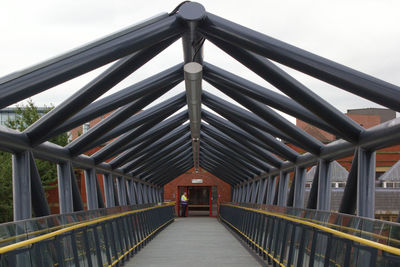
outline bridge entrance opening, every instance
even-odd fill
[[[217,186],[179,186],[178,191],[180,197],[185,191],[188,195],[189,201],[188,207],[187,216],[217,216]],[[180,210],[180,205],[178,207]]]

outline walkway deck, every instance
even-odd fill
[[[136,255],[127,262],[124,266],[144,266],[148,267],[157,266],[161,266],[166,267],[170,266],[177,267],[181,266],[188,267],[198,267],[231,266],[260,266],[260,264],[240,243],[225,227],[214,218],[206,217],[189,217],[187,218],[179,218],[160,233]]]

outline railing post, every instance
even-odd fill
[[[29,151],[24,151],[12,155],[12,165],[13,197],[13,203],[14,221],[27,219],[32,217],[31,189],[31,173],[30,158]]]
[[[84,170],[85,176],[86,198],[87,196],[87,206],[88,210],[93,210],[98,209],[98,202],[97,189],[96,180],[97,178],[96,171],[93,167],[92,169],[86,169]]]
[[[287,199],[288,185],[290,173],[285,173],[281,171],[280,174],[279,180],[278,197],[278,201],[277,205],[280,206],[286,206],[287,202]]]
[[[304,195],[305,190],[306,174],[306,169],[301,167],[296,167],[295,172],[294,186],[294,198],[293,207],[295,208],[299,208],[303,209],[304,207],[304,200],[305,202]]]
[[[357,184],[357,216],[367,217],[370,218],[374,218],[375,214],[375,180],[376,158],[376,151],[369,151],[362,148],[358,148],[358,161]]]
[[[72,170],[70,161],[65,162],[57,164],[58,181],[59,201],[60,214],[70,213],[74,211],[73,205],[72,182],[72,175],[71,170]]]

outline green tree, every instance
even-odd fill
[[[11,154],[6,152],[0,151],[0,207],[0,223],[12,220],[12,173]],[[16,111],[15,110],[16,116],[14,120],[9,120],[6,124],[7,127],[18,130],[22,132],[41,117],[42,114],[38,111],[38,109],[34,104],[32,100],[28,100],[26,105],[17,106]],[[41,178],[42,184],[45,190],[57,187],[57,171],[56,164],[48,161],[36,159],[35,161]],[[59,145],[64,146],[68,143],[68,135],[64,133],[60,135],[52,138],[48,141]],[[51,110],[54,106],[46,108],[45,113]]]

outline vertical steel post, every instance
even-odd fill
[[[137,182],[134,183],[134,184],[136,188],[136,192],[137,196],[138,204],[142,204],[144,203],[143,199],[142,188],[142,184]]]
[[[60,214],[70,213],[74,211],[73,205],[72,184],[72,183],[71,162],[69,161],[66,162],[57,164],[58,183],[59,199],[59,204]]]
[[[306,178],[306,169],[301,167],[296,167],[295,172],[295,177],[294,181],[295,185],[294,190],[294,196],[293,207],[295,208],[299,208],[303,209],[304,207],[305,197],[304,197]]]
[[[240,202],[238,203],[242,202],[243,189],[243,185],[239,186],[238,189],[237,202]]]
[[[245,201],[246,203],[250,202],[251,198],[252,189],[253,185],[254,182],[251,182],[253,183],[247,185],[246,188],[246,196]]]
[[[97,189],[96,180],[97,178],[96,171],[93,167],[92,169],[86,169],[84,170],[85,176],[85,184],[86,190],[87,204],[88,210],[93,210],[98,209],[98,202]]]
[[[13,192],[13,203],[14,221],[27,219],[32,217],[31,189],[31,181],[30,158],[29,151],[24,151],[12,155],[12,170]]]
[[[320,159],[318,165],[319,163],[318,176],[318,183],[317,204],[317,210],[323,210],[328,211],[330,210],[331,194],[331,176],[330,169],[331,163],[328,161]]]
[[[281,171],[280,174],[279,179],[278,198],[278,206],[286,206],[287,200],[288,187],[289,177],[290,173],[285,173]]]
[[[276,184],[277,176],[269,176],[268,181],[269,179],[268,184],[267,199],[267,203],[265,204],[272,205],[273,205],[274,200],[275,196],[276,188]]]
[[[258,199],[258,203],[260,204],[264,204],[265,202],[266,197],[267,189],[268,184],[267,179],[263,179],[262,181],[261,179],[260,191]]]
[[[132,187],[132,181],[131,179],[127,179],[126,181],[127,187],[126,185],[127,189],[127,194],[128,198],[127,201],[127,205],[132,205],[133,203]]]
[[[126,190],[126,186],[125,177],[118,177],[116,178],[117,184],[117,190],[118,198],[120,206],[125,206],[127,205],[127,201],[126,196],[127,195]]]
[[[258,180],[253,182],[253,188],[251,198],[251,203],[257,203],[258,192],[259,190],[260,185],[260,181]]]
[[[152,186],[148,186],[148,201],[149,203],[153,203],[154,202],[153,197],[153,188]]]
[[[237,202],[237,197],[238,189],[236,186],[233,190],[232,202]]]
[[[154,186],[152,192],[152,197],[153,203],[157,203],[158,202],[157,199],[157,191],[156,193],[157,190]]]
[[[107,174],[103,174],[103,181],[105,197],[106,202],[106,206],[107,208],[114,207],[115,205],[114,186],[112,174],[106,173]]]
[[[358,162],[357,185],[357,216],[367,217],[370,218],[374,218],[375,214],[375,182],[376,160],[376,151],[369,151],[362,148],[358,148]]]

